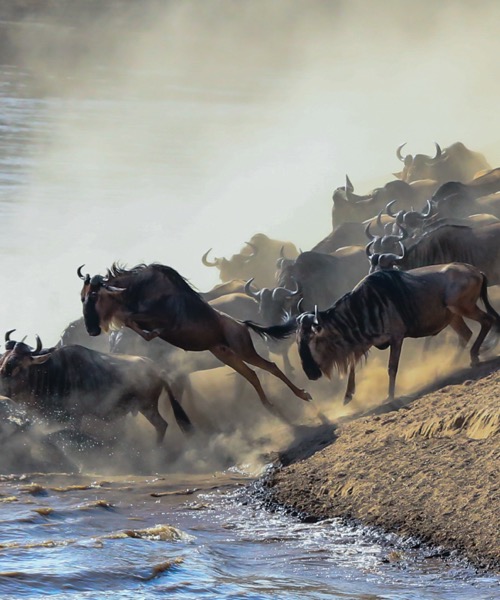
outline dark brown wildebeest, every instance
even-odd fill
[[[139,265],[131,269],[126,269],[114,264],[105,275],[83,276],[80,266],[77,271],[79,277],[84,280],[81,296],[86,327],[89,335],[98,336],[103,328],[106,332],[111,324],[128,327],[148,341],[157,337],[184,350],[197,351],[209,350],[214,356],[246,378],[256,390],[262,403],[271,411],[273,406],[268,399],[256,374],[246,363],[262,368],[283,381],[297,397],[307,401],[312,398],[308,393],[294,385],[276,365],[256,353],[248,330],[276,339],[283,339],[295,332],[295,324],[265,328],[249,321],[242,322],[216,310],[201,298],[180,274],[172,268],[161,264]]]
[[[172,393],[169,385],[164,376],[152,361],[143,357],[108,355],[77,345],[42,350],[38,337],[36,350],[19,341],[3,357],[0,369],[0,377],[3,388],[9,397],[44,416],[60,421],[70,421],[77,430],[84,416],[89,415],[108,421],[132,413],[140,412],[156,428],[158,444],[162,441],[168,425],[159,412],[158,403],[163,390],[167,393],[176,419],[181,429],[186,433],[191,427],[190,420]]]
[[[250,254],[245,247],[240,253],[233,255],[230,259],[222,258],[216,258],[211,261],[207,258],[210,250],[203,255],[202,261],[205,266],[218,268],[220,280],[224,282],[233,279],[242,279],[246,281],[253,277],[256,285],[262,287],[272,287],[275,282],[274,275],[276,262],[282,251],[290,258],[295,258],[299,253],[295,245],[290,242],[273,239],[262,233],[258,233],[252,236],[246,245],[250,250]]]
[[[397,149],[396,154],[399,160],[403,162],[404,166],[402,171],[394,174],[398,178],[409,183],[419,180],[428,179],[434,180],[439,184],[451,181],[469,181],[480,171],[491,168],[483,155],[469,150],[462,142],[457,142],[442,150],[436,142],[436,152],[434,157],[421,154],[403,156],[401,152],[406,143],[400,145]]]
[[[368,272],[365,254],[363,247],[348,247],[339,250],[332,255],[309,251],[301,253],[293,263],[285,263],[279,271],[278,282],[279,286],[291,290],[297,287],[300,291],[296,299],[302,298],[302,305],[305,310],[312,310],[316,304],[321,310],[327,308],[342,295],[352,289]]]
[[[435,180],[427,180],[410,183],[399,180],[393,180],[380,187],[375,189],[364,195],[355,194],[352,184],[336,189],[333,195],[332,220],[333,231],[341,224],[345,222],[352,222],[359,223],[376,216],[379,211],[384,209],[388,202],[397,201],[398,208],[408,210],[412,207],[420,207],[428,200],[439,185]]]
[[[443,225],[429,231],[415,241],[396,236],[385,236],[370,243],[372,252],[400,254],[400,240],[405,244],[405,253],[398,262],[398,268],[408,270],[429,265],[444,264],[452,262],[466,263],[474,266],[486,275],[489,285],[496,285],[500,283],[500,222],[477,228],[454,225]]]
[[[326,311],[302,314],[298,318],[297,340],[303,368],[309,379],[318,379],[323,373],[329,377],[334,367],[342,373],[349,373],[344,402],[348,402],[355,392],[355,366],[360,359],[366,356],[372,345],[381,350],[390,347],[389,372],[389,400],[394,398],[396,377],[403,340],[408,337],[418,338],[436,335],[450,324],[459,336],[460,347],[465,347],[472,334],[463,317],[479,322],[482,327],[470,350],[471,364],[475,367],[479,361],[479,349],[493,324],[496,332],[500,331],[500,317],[489,303],[486,277],[476,267],[459,263],[445,265],[435,265],[406,272],[395,270],[381,270],[370,274]],[[479,298],[484,302],[486,313],[477,305]]]

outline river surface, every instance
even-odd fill
[[[162,473],[158,467],[150,472],[112,474],[112,457],[106,469],[93,473],[92,462],[73,460],[80,467],[73,473],[3,473],[0,478],[0,598],[13,598],[168,598],[343,599],[498,599],[499,577],[481,575],[460,562],[439,558],[435,552],[376,532],[332,521],[310,524],[264,507],[255,469],[224,465],[224,469],[190,469],[187,460],[185,472]],[[152,237],[168,234],[181,244],[187,229],[160,227],[155,216],[142,213],[149,195],[161,197],[155,185],[170,185],[166,198],[183,192],[185,200],[175,213],[175,205],[166,203],[161,214],[179,223],[197,204],[199,172],[172,129],[167,146],[168,165],[154,155],[160,146],[156,143],[139,177],[128,161],[118,162],[115,157],[130,160],[131,138],[142,132],[146,140],[152,139],[158,114],[163,111],[178,125],[177,136],[183,136],[182,122],[206,120],[208,114],[220,127],[234,128],[241,119],[249,129],[256,123],[256,109],[241,90],[223,90],[207,98],[200,90],[177,82],[163,88],[164,100],[152,101],[135,96],[117,99],[111,84],[101,87],[106,75],[96,72],[94,97],[33,94],[30,74],[7,65],[0,70],[0,226],[1,292],[0,331],[16,327],[24,335],[44,334],[47,345],[54,343],[64,325],[79,314],[77,266],[86,260],[83,250],[96,259],[95,270],[117,258],[150,257]],[[122,128],[119,143],[107,148],[108,138],[101,139],[92,153],[92,144],[99,125],[123,119],[123,107],[128,118],[154,113],[150,120],[129,123],[134,132]],[[197,152],[215,152],[208,137],[196,137]],[[165,240],[162,256],[180,259],[170,240]],[[4,457],[11,449],[8,436],[2,439]],[[15,450],[29,453],[29,437]]]

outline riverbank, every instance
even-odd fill
[[[498,399],[500,394],[500,373],[494,361],[475,374],[468,368],[455,377],[452,384],[422,396],[396,410],[381,409],[375,414],[339,424],[329,445],[310,457],[310,444],[292,448],[281,455],[282,467],[273,472],[268,481],[272,501],[310,519],[347,518],[407,537],[412,536],[441,549],[444,555],[455,551],[480,569],[500,571],[500,411]],[[317,445],[326,443],[323,430]],[[475,382],[468,377],[486,375]]]

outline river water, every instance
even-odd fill
[[[415,543],[333,521],[306,524],[281,512],[266,509],[257,477],[263,471],[265,461],[249,466],[239,453],[219,451],[221,468],[201,459],[215,447],[209,443],[183,462],[182,471],[171,468],[167,454],[142,462],[128,448],[130,472],[124,467],[127,448],[120,447],[120,468],[112,469],[116,456],[105,447],[96,450],[69,444],[68,465],[59,473],[31,473],[30,461],[24,462],[26,472],[7,471],[0,476],[0,598],[149,598],[159,596],[173,598],[338,599],[492,599],[498,596],[499,578],[478,574],[470,567],[452,559],[446,561]],[[219,126],[235,127],[242,118],[250,128],[256,121],[256,108],[242,100],[241,90],[223,90],[207,99],[200,92],[173,82],[168,100],[153,102],[133,96],[127,101],[116,96],[111,85],[100,87],[107,74],[95,73],[93,93],[84,97],[33,93],[30,73],[5,65],[0,72],[0,226],[1,292],[0,331],[15,327],[24,335],[42,334],[46,345],[54,343],[63,326],[79,314],[77,266],[91,258],[97,271],[115,260],[171,259],[173,266],[183,266],[196,277],[199,245],[195,258],[181,256],[200,226],[185,217],[200,206],[197,165],[190,164],[188,149],[171,141],[154,144],[145,158],[143,142],[154,139],[155,124],[161,111],[169,114],[170,123],[202,122],[209,114]],[[27,436],[15,449],[18,455],[36,451],[37,439]],[[206,136],[197,138],[197,152],[217,152]],[[165,200],[162,216],[175,224],[160,224],[151,209],[158,209]],[[131,138],[138,140],[135,149],[142,169],[133,169]],[[2,439],[4,457],[13,449],[9,437]],[[131,119],[129,127],[107,127],[126,117]],[[160,452],[146,444],[139,452]],[[106,134],[95,144],[100,125]],[[121,135],[110,144],[107,135]],[[206,230],[207,212],[200,217]],[[231,411],[215,408],[230,418]],[[201,276],[201,287],[210,283]]]

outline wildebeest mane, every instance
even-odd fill
[[[211,314],[213,310],[197,291],[193,289],[186,279],[171,267],[157,263],[137,265],[129,270],[115,263],[107,270],[107,280],[113,286],[126,288],[126,303],[128,307],[139,312],[139,306],[147,295],[151,300],[148,309],[152,312],[159,311],[167,315],[172,326],[175,327],[189,320],[204,320]]]
[[[475,264],[475,258],[473,252],[475,245],[470,243],[468,238],[474,234],[471,226],[444,224],[426,233],[413,244],[407,247],[403,263],[407,269],[436,264],[444,264],[452,262],[462,262],[470,264]]]
[[[327,348],[330,364],[322,368],[322,372],[329,372],[334,365],[342,373],[346,373],[349,368],[367,355],[375,339],[384,333],[386,323],[393,318],[393,311],[397,312],[404,323],[414,323],[418,313],[413,297],[405,283],[410,276],[406,272],[395,270],[377,271],[366,277],[355,289],[345,294],[330,308],[320,314],[320,324],[335,334],[326,336],[323,342]]]

